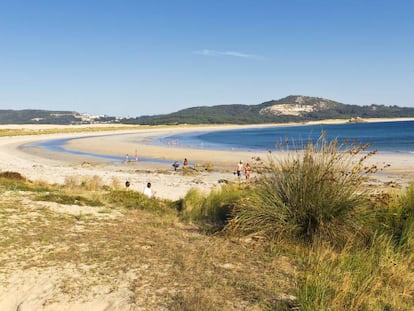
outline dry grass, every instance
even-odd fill
[[[74,215],[52,211],[46,202],[32,201],[33,192],[5,191],[3,195],[0,211],[0,273],[6,274],[15,269],[37,269],[41,271],[51,268],[57,271],[68,266],[76,267],[78,273],[61,279],[58,291],[70,296],[75,301],[85,299],[85,295],[97,288],[109,288],[112,292],[120,288],[120,276],[130,275],[128,288],[131,293],[131,307],[149,310],[270,310],[280,303],[280,296],[293,291],[294,285],[293,279],[294,271],[289,259],[283,256],[275,257],[250,242],[231,240],[225,237],[204,235],[194,226],[181,223],[175,213],[156,214],[150,211],[110,205],[98,216],[85,213]],[[63,211],[72,207],[58,204]],[[83,196],[87,197],[89,192],[85,190]],[[121,216],[111,217],[115,213]],[[76,195],[82,192],[76,190]]]
[[[66,305],[90,299],[96,295],[107,296],[127,292],[130,310],[297,310],[298,305],[301,310],[411,310],[414,294],[414,255],[397,250],[387,235],[378,235],[365,249],[351,244],[340,250],[322,244],[316,244],[311,247],[298,243],[267,243],[255,236],[238,240],[222,234],[206,235],[195,225],[182,223],[169,201],[150,200],[133,191],[112,190],[81,186],[79,181],[73,182],[75,190],[42,184],[42,192],[27,180],[0,180],[0,290],[8,285],[8,276],[14,272],[35,271],[39,274],[58,278],[52,290],[53,301],[44,301],[43,305],[58,301]],[[92,199],[101,202],[103,206],[87,205]],[[40,196],[44,201],[36,201]]]

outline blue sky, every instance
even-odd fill
[[[228,104],[254,104],[291,95],[302,95],[322,97],[348,104],[365,105],[375,104],[414,107],[414,1],[408,0],[383,1],[379,0],[179,0],[74,0],[66,1],[46,0],[6,1],[0,0],[0,109],[34,109],[71,110],[85,113],[121,116],[135,116],[168,113],[189,107]]]

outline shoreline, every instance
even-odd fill
[[[206,191],[219,187],[218,180],[223,179],[231,181],[238,180],[233,174],[235,164],[240,160],[247,162],[258,157],[264,161],[268,158],[269,152],[202,149],[183,148],[176,146],[159,146],[148,144],[149,140],[159,136],[203,130],[225,130],[256,127],[283,126],[292,126],[293,124],[260,125],[247,126],[237,125],[202,126],[180,126],[172,127],[168,126],[155,128],[119,129],[109,131],[85,132],[4,137],[0,137],[0,171],[16,171],[32,180],[45,180],[50,183],[57,183],[64,184],[66,176],[100,176],[105,184],[111,184],[113,179],[118,179],[122,184],[128,179],[131,183],[131,189],[141,192],[147,181],[152,182],[160,197],[175,200],[183,197],[190,188],[196,187]],[[392,166],[374,176],[382,182],[394,182],[403,186],[414,180],[414,154],[380,153],[373,156],[369,161],[376,164],[380,167],[387,163]],[[138,162],[132,161],[127,163],[111,163],[97,159],[49,151],[33,147],[21,147],[25,144],[54,139],[73,139],[64,146],[65,149],[107,155],[115,155],[121,159],[128,153],[132,160],[136,149],[138,153]],[[180,170],[184,158],[188,159],[190,163],[200,165],[210,165],[214,167],[213,171],[197,171],[191,176],[185,176],[179,171],[175,172],[172,167],[174,160],[180,162]],[[141,157],[171,160],[164,163],[158,163],[139,161]],[[272,156],[280,157],[287,156],[287,152],[277,151],[272,152]],[[133,143],[129,140],[132,134],[137,141]],[[40,129],[36,125],[31,125],[28,129]],[[307,123],[295,125],[310,125]]]

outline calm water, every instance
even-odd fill
[[[297,146],[309,140],[316,141],[324,131],[328,141],[336,138],[340,141],[345,140],[351,142],[356,141],[360,144],[370,143],[369,151],[375,149],[382,152],[414,153],[414,121],[400,121],[398,122],[354,123],[344,124],[297,126],[275,127],[244,129],[220,131],[202,132],[198,132],[161,137],[157,139],[156,143],[163,144],[173,144],[179,146],[207,149],[260,150],[275,150],[281,142],[284,146],[286,141]]]
[[[324,130],[328,140],[336,138],[340,141],[346,140],[351,142],[356,140],[361,144],[370,143],[370,150],[375,149],[382,152],[405,153],[414,153],[414,121],[401,121],[399,122],[386,122],[351,124],[273,127],[217,131],[194,132],[190,133],[160,137],[155,138],[152,143],[157,144],[204,149],[247,150],[277,150],[280,143],[285,146],[286,141],[301,147],[301,143],[309,140],[316,141]],[[67,150],[64,146],[68,141],[76,138],[49,140],[27,144],[21,148],[36,146],[50,151],[68,153],[76,155],[93,157],[112,162],[121,163],[124,159],[124,155],[119,155],[118,157]],[[139,157],[139,161],[149,162],[170,163],[170,160],[146,158]]]

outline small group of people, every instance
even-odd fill
[[[244,164],[242,160],[240,160],[237,164],[234,172],[237,176],[240,182],[243,175],[244,175],[246,182],[249,183],[250,181],[251,166],[249,162],[248,162]]]
[[[174,171],[178,171],[177,170],[180,165],[178,162],[179,161],[175,161],[172,165],[174,169]],[[189,164],[188,161],[188,159],[186,158],[184,158],[183,163],[183,168],[187,168]]]
[[[124,162],[126,163],[130,162],[130,161],[129,157],[130,159],[128,152],[125,156],[125,158]],[[134,161],[137,162],[138,162],[138,154],[137,150],[135,150]]]
[[[143,194],[149,198],[155,198],[155,196],[156,192],[152,190],[152,184],[149,182],[148,182],[145,187],[143,191]],[[127,188],[128,190],[131,184],[130,181],[127,180],[125,183],[126,190]]]

